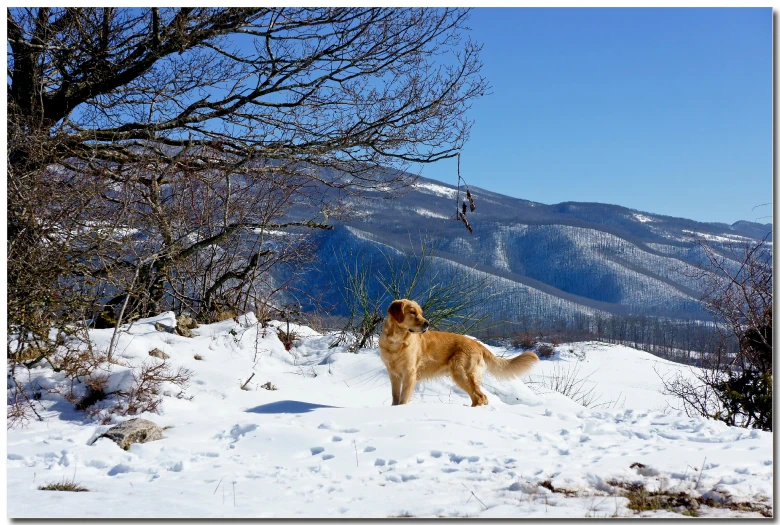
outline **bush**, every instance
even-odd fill
[[[663,377],[664,393],[679,398],[687,414],[718,420],[731,425],[772,431],[772,323],[773,283],[771,246],[766,246],[766,239],[755,244],[747,243],[740,247],[713,247],[701,239],[695,239],[704,256],[705,263],[689,275],[698,280],[703,290],[702,303],[715,319],[720,340],[714,354],[704,356],[702,367],[693,379],[678,374],[670,379]],[[736,353],[729,351],[735,342],[737,349]]]
[[[187,386],[192,373],[185,368],[172,369],[166,361],[135,364],[108,357],[107,352],[94,346],[89,339],[82,341],[74,339],[62,342],[47,356],[46,364],[63,379],[50,393],[59,395],[73,404],[76,409],[104,423],[110,422],[114,415],[124,416],[157,411],[162,400],[163,388],[174,385],[183,391]],[[33,416],[42,421],[35,406],[43,393],[29,381],[23,382],[16,378],[16,369],[22,365],[11,363],[9,367],[8,412],[8,427],[26,424]]]
[[[730,415],[734,420],[736,415],[745,421],[745,426],[768,430],[772,430],[772,390],[773,382],[771,374],[767,372],[761,373],[750,369],[739,372],[730,372],[726,379],[714,385],[714,389],[723,403],[724,413]]]
[[[546,345],[542,345],[536,349],[536,353],[540,358],[547,359],[551,358],[554,354],[554,350],[552,346]]]
[[[615,408],[619,406],[622,393],[618,398],[605,401],[601,401],[602,395],[596,392],[596,383],[589,380],[594,372],[581,377],[580,360],[571,365],[559,363],[548,373],[542,373],[540,379],[531,379],[528,375],[524,381],[527,385],[536,391],[545,389],[557,392],[569,398],[587,408]]]
[[[527,332],[518,336],[513,340],[513,344],[518,347],[522,349],[527,350],[531,349],[535,347],[536,343],[535,339]]]
[[[410,241],[410,250],[398,256],[394,250],[384,249],[376,260],[367,253],[343,255],[333,254],[340,259],[340,275],[335,277],[341,282],[341,294],[349,310],[349,318],[340,338],[334,342],[334,346],[349,341],[349,351],[356,352],[372,343],[382,326],[389,303],[395,300],[407,298],[418,302],[433,329],[462,334],[475,330],[482,326],[488,317],[486,306],[495,294],[492,290],[490,275],[481,276],[472,270],[448,273],[435,267],[435,243],[430,237],[422,236],[418,245]]]

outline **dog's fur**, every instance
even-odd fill
[[[478,342],[463,335],[428,330],[429,322],[424,318],[421,307],[414,301],[404,299],[391,302],[379,341],[380,355],[387,368],[392,388],[392,405],[408,404],[417,381],[449,373],[456,385],[469,394],[473,406],[488,405],[487,398],[480,388],[484,371],[500,379],[509,379],[527,372],[539,359],[534,352],[526,352],[510,360],[499,358]]]

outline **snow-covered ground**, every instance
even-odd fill
[[[152,348],[162,349],[174,366],[183,365],[195,372],[185,398],[177,398],[173,387],[157,414],[141,415],[167,428],[164,440],[132,445],[126,452],[107,439],[92,440],[109,427],[85,418],[56,394],[43,394],[44,421],[7,431],[8,515],[12,517],[456,517],[603,517],[636,515],[618,485],[641,482],[649,489],[675,490],[720,501],[745,501],[772,511],[772,433],[734,428],[674,411],[660,391],[659,373],[690,372],[684,367],[626,347],[592,343],[559,346],[552,360],[542,361],[527,379],[501,383],[485,379],[490,405],[472,409],[466,395],[445,379],[419,384],[410,405],[391,407],[388,378],[375,348],[353,354],[329,346],[335,337],[297,326],[301,341],[287,353],[272,326],[264,331],[251,316],[198,327],[192,339],[155,331],[154,322],[174,323],[172,313],[138,322],[118,342],[122,357],[129,362],[158,359],[148,356]],[[589,409],[544,387],[551,379],[575,368],[592,391]],[[38,486],[66,479],[83,484],[90,492],[39,491]],[[30,376],[43,388],[50,388],[62,379],[48,368],[37,368]],[[737,513],[725,508],[700,507],[698,514],[723,516]],[[93,330],[94,343],[107,346],[112,330]],[[679,516],[666,510],[642,515]],[[270,381],[277,390],[259,388]],[[239,388],[255,372],[246,390]]]

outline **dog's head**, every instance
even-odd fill
[[[392,301],[388,309],[388,319],[400,327],[414,333],[424,333],[428,331],[430,324],[423,316],[421,308],[417,302],[406,299]]]

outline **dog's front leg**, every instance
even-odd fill
[[[415,371],[410,371],[405,373],[403,377],[403,383],[401,391],[401,395],[400,404],[408,404],[412,395],[417,380]]]
[[[400,375],[390,372],[389,375],[391,383],[392,395],[392,405],[400,405],[401,393],[402,379]]]

